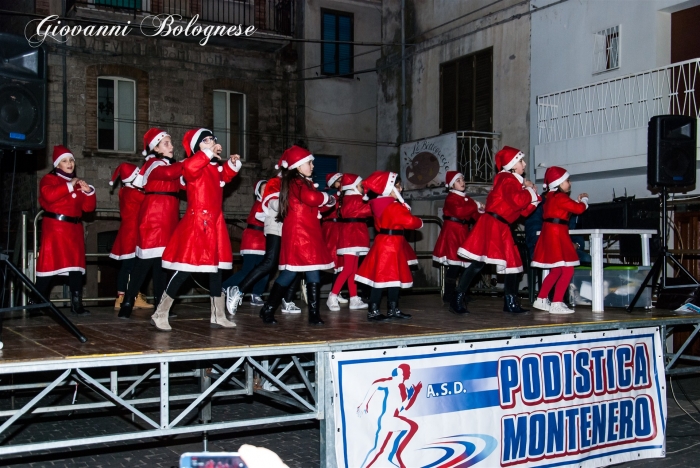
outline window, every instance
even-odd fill
[[[597,32],[594,36],[594,73],[599,73],[618,68],[620,67],[620,25]]]
[[[135,81],[116,77],[98,77],[97,119],[98,150],[126,152],[135,152],[136,97]]]
[[[330,173],[338,172],[339,168],[339,156],[321,155],[314,154],[314,168],[312,177],[314,182],[318,184],[318,190],[325,191],[327,190],[326,179],[326,175]],[[334,189],[328,193],[335,195],[336,190]]]
[[[140,10],[142,7],[142,0],[96,0],[93,2],[97,5],[103,5],[115,7],[119,8],[136,9]]]
[[[238,154],[245,160],[246,152],[245,130],[246,122],[246,98],[245,94],[224,90],[214,90],[213,95],[213,129],[212,129],[223,149],[222,154],[226,157],[231,154]]]
[[[353,72],[353,44],[343,44],[335,42],[336,43],[321,43],[321,57],[322,61],[321,68],[322,74],[327,75],[351,75]],[[323,41],[343,41],[352,42],[354,37],[353,30],[353,14],[326,10],[322,10],[321,36]]]
[[[457,131],[473,131],[492,132],[492,49],[487,49],[440,65],[440,133],[447,133]]]

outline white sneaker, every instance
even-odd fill
[[[288,302],[283,299],[282,300],[282,304],[281,313],[292,314],[298,314],[302,313],[300,308],[296,306],[294,302]]]
[[[339,296],[335,294],[331,293],[328,295],[327,305],[330,311],[340,311],[339,301],[338,298]]]
[[[3,347],[4,346],[2,341],[0,341],[0,351]]]
[[[242,302],[243,298],[243,294],[239,290],[238,286],[231,286],[226,289],[226,309],[230,315],[235,315],[237,308]]]
[[[539,297],[534,301],[533,306],[533,308],[545,311],[549,311],[551,306],[549,299],[545,298],[539,298]]]
[[[353,296],[355,297],[351,297],[349,303],[350,303],[349,308],[353,310],[363,309],[367,309],[368,308],[368,304],[364,303],[360,297],[358,296]]]
[[[349,301],[341,296],[339,293],[337,296],[337,302],[340,304],[347,304]]]
[[[549,313],[552,314],[562,315],[565,314],[572,314],[575,312],[574,311],[570,309],[562,302],[553,302],[550,307],[549,309]]]

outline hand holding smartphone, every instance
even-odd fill
[[[249,468],[237,452],[188,452],[181,455],[180,462],[180,468]]]

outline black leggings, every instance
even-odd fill
[[[454,284],[455,283],[457,278],[460,274],[465,268],[459,265],[449,265],[447,269],[445,274],[445,278],[446,282],[450,281]]]
[[[485,262],[475,262],[477,261],[471,263],[461,276],[456,290],[461,293],[467,293],[472,282],[478,273],[482,270],[485,265]],[[511,274],[506,274],[504,280],[504,291],[506,295],[516,295],[518,291],[518,273],[513,273]]]
[[[149,270],[153,270],[153,286],[155,301],[157,304],[159,302],[165,289],[166,283],[166,274],[162,268],[162,257],[156,257],[147,259],[137,258],[131,273],[125,298],[135,299],[148,274]]]
[[[180,271],[176,271],[167,286],[166,291],[167,295],[173,298],[177,295],[184,282],[191,276],[191,272]],[[222,274],[220,269],[216,273],[209,273],[209,291],[211,297],[220,297],[222,293]]]
[[[125,293],[127,289],[130,275],[134,269],[137,259],[136,257],[132,258],[126,259],[119,261],[120,265],[120,269],[117,276],[117,293]]]
[[[387,298],[388,302],[394,302],[398,304],[400,287],[388,287],[390,288],[372,288],[369,298],[369,303],[375,303],[380,306],[381,302],[382,294],[385,289],[387,290]]]
[[[55,275],[53,276],[38,276],[35,283],[35,286],[40,293],[47,299],[50,291],[52,280],[59,275]],[[70,271],[68,274],[68,279],[69,287],[71,292],[82,292],[83,282],[82,273],[78,271]]]
[[[260,279],[267,275],[273,275],[279,260],[279,256],[281,247],[281,237],[273,234],[266,234],[266,240],[265,253],[262,260],[238,285],[240,291],[244,294],[249,293]]]

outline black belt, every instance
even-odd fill
[[[510,223],[506,219],[499,215],[495,213],[491,212],[487,212],[487,214],[491,216],[497,220],[505,224],[509,225]]]
[[[548,219],[544,219],[544,222],[563,225],[568,225],[569,223],[569,221],[565,219],[557,218],[546,218]]]
[[[48,218],[46,217],[55,219],[59,221],[69,222],[74,224],[78,224],[82,221],[80,217],[72,217],[61,214],[58,214],[50,212],[44,212],[42,217]]]
[[[246,229],[250,229],[264,232],[264,227],[251,224],[247,224]]]
[[[404,230],[402,229],[380,229],[379,234],[400,236],[404,235]]]
[[[338,219],[336,218],[328,218],[326,219],[322,219],[321,223],[330,222],[338,222]]]
[[[163,195],[172,196],[178,198],[179,194],[178,192],[146,192],[146,195]]]
[[[338,217],[337,222],[344,223],[364,223],[368,222],[371,218],[339,218]]]
[[[464,225],[468,224],[468,220],[466,220],[454,217],[448,216],[443,216],[443,220],[446,221],[450,221],[459,223]]]

